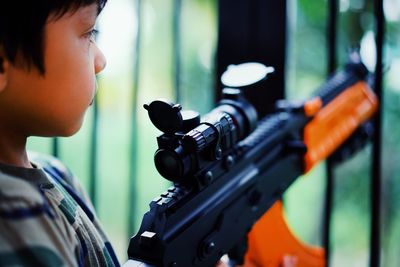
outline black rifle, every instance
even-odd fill
[[[154,125],[164,133],[157,138],[159,148],[155,154],[155,165],[160,174],[175,184],[150,203],[150,209],[144,216],[139,232],[131,238],[128,251],[129,260],[125,266],[214,266],[224,253],[240,264],[246,251],[246,236],[256,221],[278,200],[295,179],[304,174],[318,162],[335,153],[338,159],[350,154],[362,146],[371,135],[367,122],[377,108],[377,100],[366,81],[369,73],[358,57],[354,56],[342,71],[337,72],[322,85],[310,100],[295,104],[285,101],[278,101],[276,112],[258,120],[256,110],[243,96],[238,88],[249,83],[245,80],[235,81],[235,75],[247,66],[236,66],[228,69],[224,83],[237,88],[224,88],[224,99],[200,121],[200,116],[196,112],[182,111],[180,105],[158,100],[145,106]],[[256,67],[251,73],[264,73],[262,78],[256,78],[256,83],[267,76],[270,70]]]

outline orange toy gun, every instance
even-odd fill
[[[366,142],[368,135],[361,134],[364,126],[377,109],[378,100],[366,82],[369,73],[356,55],[342,70],[333,75],[310,100],[296,105],[282,100],[277,105],[277,111],[258,121],[255,109],[243,96],[237,88],[224,88],[224,98],[217,107],[201,119],[198,113],[191,111],[182,111],[180,105],[161,100],[154,101],[145,106],[154,125],[164,133],[157,138],[159,147],[154,156],[156,168],[162,176],[175,184],[150,203],[150,209],[144,216],[139,232],[131,238],[128,251],[129,261],[123,266],[215,266],[221,256],[228,254],[232,265],[243,264],[247,266],[313,266],[325,266],[323,249],[304,245],[292,235],[286,224],[282,214],[281,196],[294,180],[307,172],[320,161],[333,154],[344,155],[356,150],[360,142],[351,142],[355,137],[358,141],[363,135]],[[271,68],[245,64],[231,67],[223,76],[225,85],[253,83],[266,77]],[[238,77],[244,73],[250,74],[238,81]],[[256,77],[248,82],[247,77]]]

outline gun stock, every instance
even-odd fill
[[[369,73],[360,61],[353,61],[327,81],[310,100],[300,104],[292,104],[286,101],[279,103],[277,111],[258,121],[254,107],[236,92],[223,101],[200,122],[197,115],[184,115],[179,105],[165,102],[154,102],[146,107],[152,122],[165,133],[158,138],[159,148],[155,155],[156,167],[164,177],[174,182],[173,186],[150,203],[150,210],[145,214],[139,231],[130,241],[128,252],[129,260],[126,266],[214,266],[225,253],[237,263],[247,266],[284,266],[285,262],[291,262],[297,266],[324,266],[323,250],[304,245],[293,236],[285,223],[279,201],[284,191],[299,177],[308,171],[319,162],[339,149],[361,125],[371,117],[377,108],[378,102],[374,94],[365,81]]]

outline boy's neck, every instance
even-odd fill
[[[0,162],[2,163],[19,167],[32,168],[32,166],[28,158],[26,150],[26,137],[19,138],[15,136],[8,138],[4,136],[4,132],[0,134]]]

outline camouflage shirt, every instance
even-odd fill
[[[114,252],[109,242],[101,228],[95,215],[93,208],[81,187],[71,173],[58,161],[53,158],[40,156],[35,154],[30,156],[31,161],[37,168],[30,169],[0,164],[0,266],[105,266],[110,267],[119,265]]]

